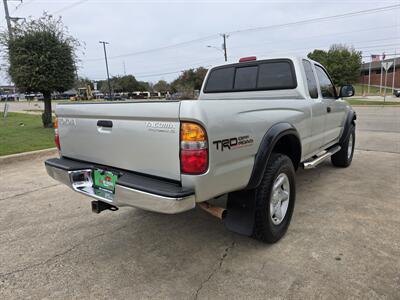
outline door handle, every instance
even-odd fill
[[[330,113],[331,111],[331,107],[328,106],[327,109],[327,113]]]
[[[97,122],[97,126],[100,127],[112,128],[113,126],[113,122],[108,120],[98,120]]]

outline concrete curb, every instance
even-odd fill
[[[58,154],[57,148],[51,148],[49,149],[40,150],[34,151],[21,153],[3,156],[0,156],[0,165],[10,164],[11,163],[21,161],[29,160],[47,156],[56,155]]]

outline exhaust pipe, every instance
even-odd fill
[[[118,207],[112,205],[101,201],[93,201],[91,202],[92,212],[98,214],[105,210],[117,211],[118,209]]]
[[[203,202],[199,203],[199,205],[202,209],[214,216],[222,220],[226,217],[227,211],[226,209],[220,207],[214,206],[207,202]]]

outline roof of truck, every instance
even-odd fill
[[[294,61],[300,61],[304,59],[310,60],[312,60],[308,58],[303,56],[261,56],[249,55],[242,58],[252,57],[256,57],[256,60],[253,61],[275,60],[280,59],[288,59]],[[222,63],[215,65],[211,66],[213,67],[211,68],[225,65],[228,65],[240,63],[238,59],[237,61],[233,61]],[[250,61],[249,61],[247,62],[252,62]]]

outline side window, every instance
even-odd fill
[[[308,88],[310,97],[313,98],[313,99],[318,98],[318,90],[316,81],[312,67],[311,63],[307,60],[303,60],[303,66],[305,71]]]
[[[209,76],[205,90],[205,92],[217,92],[231,90],[233,86],[233,82],[235,69],[234,67],[228,67],[230,68],[225,68],[217,69],[213,70]]]
[[[330,79],[326,73],[320,66],[316,65],[316,71],[317,75],[320,85],[321,93],[323,98],[336,98],[336,95],[334,86]]]
[[[248,66],[250,67],[245,67],[237,68],[235,77],[234,88],[236,90],[251,90],[256,88],[257,78],[258,66]]]

